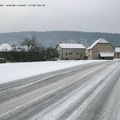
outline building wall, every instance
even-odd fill
[[[98,53],[103,52],[114,52],[114,49],[112,45],[108,43],[102,44],[104,43],[98,43],[96,46],[89,50],[88,51],[88,59],[100,59],[100,54]]]
[[[87,58],[91,60],[92,58],[92,50],[87,50],[86,54],[87,52],[86,56],[89,57]]]
[[[115,52],[115,56],[113,57],[117,58],[120,58],[120,52]]]
[[[62,60],[76,60],[85,59],[86,55],[86,50],[85,49],[81,49],[79,48],[77,49],[73,48],[75,49],[71,48],[73,49],[69,48],[60,48],[59,45],[57,49],[59,53],[59,58]]]

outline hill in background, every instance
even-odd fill
[[[59,42],[72,43],[81,43],[85,45],[87,47],[91,44],[96,40],[100,38],[104,38],[110,42],[113,46],[120,46],[120,34],[114,33],[104,33],[92,32],[88,32],[72,31],[53,31],[41,32],[37,32],[31,31],[33,32],[18,32],[4,33],[0,33],[0,45],[1,43],[5,43],[8,42],[6,43],[17,44],[21,44],[24,40],[26,38],[31,38],[32,36],[36,36],[37,40],[44,46],[49,47],[47,46],[51,46],[55,47]]]

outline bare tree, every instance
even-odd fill
[[[36,36],[31,37],[33,38],[25,38],[25,39],[22,43],[23,46],[27,46],[28,50],[29,51],[34,52],[38,52],[42,50],[43,48],[43,47],[37,40]]]

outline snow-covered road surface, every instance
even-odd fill
[[[40,75],[34,77],[26,78],[20,81],[15,81],[0,85],[0,120],[120,120],[120,65],[120,61],[107,61],[105,62],[98,62],[87,64],[77,66],[53,72]]]

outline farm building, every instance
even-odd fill
[[[106,40],[102,38],[99,39],[92,44],[92,45],[87,48],[87,55],[88,59],[113,59],[114,57],[114,49],[112,45]]]
[[[12,46],[8,43],[4,43],[0,45],[0,52],[7,52],[12,50]]]
[[[61,43],[57,45],[56,49],[58,50],[59,54],[59,59],[64,60],[76,60],[85,59],[86,55],[86,50],[85,46],[84,46],[81,44],[71,44]]]
[[[120,47],[116,47],[115,50],[115,58],[120,58]]]

